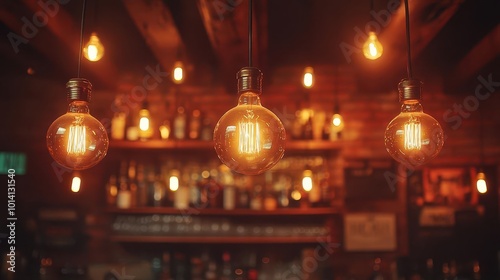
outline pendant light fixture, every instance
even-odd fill
[[[83,54],[85,58],[92,62],[94,62],[98,61],[103,57],[104,53],[104,47],[99,38],[95,32],[92,32],[89,40],[85,46],[83,50]]]
[[[363,45],[363,52],[364,56],[368,59],[373,60],[380,58],[383,53],[383,47],[381,43],[379,41],[376,32],[372,30],[372,31],[369,32],[368,37],[366,41]],[[370,11],[374,11],[374,0],[371,0],[371,7]]]
[[[273,167],[284,156],[286,132],[283,125],[279,118],[271,111],[261,105],[260,98],[262,91],[262,73],[258,68],[252,67],[252,0],[248,0],[248,46],[249,66],[241,69],[237,74],[237,82],[239,98],[237,106],[226,112],[219,120],[214,130],[214,148],[220,160],[233,171],[247,175],[257,175]]]
[[[402,103],[401,108],[401,113],[390,122],[385,131],[385,146],[388,152],[395,160],[404,164],[408,167],[414,168],[427,163],[435,157],[442,149],[444,142],[444,134],[439,122],[429,115],[423,112],[422,106],[420,103],[422,82],[413,78],[411,62],[409,14],[408,0],[405,0],[407,54],[408,62],[407,66],[408,78],[401,81],[398,86],[400,103]]]
[[[86,0],[83,0],[83,5],[81,25],[80,41],[77,78],[70,79],[66,84],[67,96],[69,104],[67,113],[56,119],[50,126],[46,135],[46,141],[48,150],[53,159],[62,166],[74,170],[80,170],[87,169],[95,165],[103,159],[107,153],[109,142],[107,133],[103,125],[95,118],[89,114],[89,110],[88,103],[90,102],[92,87],[91,83],[87,80],[80,77],[84,20],[85,14]]]
[[[483,114],[481,110],[480,111],[480,162],[480,166],[478,170],[478,172],[476,176],[476,187],[478,192],[482,194],[486,193],[488,189],[487,187],[486,176],[483,170],[484,160],[484,145],[483,140],[484,142],[483,121]]]

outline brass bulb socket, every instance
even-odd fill
[[[399,101],[402,102],[408,100],[420,100],[421,98],[421,92],[422,84],[423,84],[420,80],[414,79],[403,79],[398,85],[399,97]]]
[[[81,78],[72,78],[67,82],[66,87],[67,93],[67,97],[69,101],[83,101],[90,102],[91,99],[92,85],[87,79]]]
[[[260,95],[262,92],[262,79],[263,75],[261,71],[257,68],[253,67],[244,67],[238,72],[236,76],[238,83],[238,94],[245,92],[251,91],[256,93]]]

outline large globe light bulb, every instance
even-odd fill
[[[219,159],[227,166],[234,171],[246,175],[257,175],[273,167],[284,156],[286,134],[283,124],[277,116],[271,111],[261,105],[260,98],[262,83],[262,73],[258,68],[246,67],[240,70],[237,75],[239,96],[238,105],[225,113],[220,119],[214,129],[214,146]]]
[[[410,168],[414,168],[426,164],[439,154],[444,144],[444,133],[439,123],[431,116],[423,112],[422,106],[419,102],[420,98],[421,82],[413,79],[404,79],[399,84],[399,90],[401,106],[401,113],[390,122],[387,127],[385,133],[385,146],[388,152],[394,159]]]
[[[70,80],[66,86],[68,93],[69,104],[67,113],[56,119],[50,126],[47,132],[46,137],[47,147],[50,154],[55,161],[64,167],[74,170],[80,170],[87,169],[95,165],[103,159],[107,153],[109,142],[107,133],[103,125],[95,118],[89,114],[88,102],[90,101],[90,97],[92,86],[89,81],[85,79],[76,78]]]

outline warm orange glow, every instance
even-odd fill
[[[81,178],[78,176],[74,176],[72,180],[71,189],[71,191],[75,193],[79,192],[81,184]]]
[[[173,82],[177,84],[181,84],[184,80],[184,67],[182,62],[178,61],[177,61],[174,66],[172,73],[172,78]]]
[[[303,189],[307,192],[311,191],[313,187],[312,176],[312,171],[310,170],[306,170],[303,172],[302,185]]]
[[[378,59],[382,55],[383,51],[383,47],[381,43],[379,41],[375,32],[370,32],[367,40],[363,46],[363,53],[366,58],[372,60]]]
[[[93,62],[98,61],[103,57],[104,53],[104,47],[100,41],[96,33],[92,33],[88,42],[85,46],[83,50],[84,57]]]
[[[476,186],[479,193],[483,194],[487,192],[487,188],[486,177],[484,173],[483,172],[479,172],[477,175],[477,179]]]
[[[303,86],[306,88],[310,88],[313,86],[314,82],[314,72],[312,67],[306,67],[304,71],[303,78]]]

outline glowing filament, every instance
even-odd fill
[[[407,150],[420,150],[421,148],[422,143],[421,136],[421,122],[413,118],[411,118],[408,122],[404,124],[404,149]]]
[[[95,61],[97,60],[97,56],[98,52],[97,47],[94,45],[89,45],[87,51],[87,55],[89,60],[91,61]]]
[[[374,43],[369,43],[369,51],[371,55],[372,56],[374,57],[375,56],[379,53],[378,52]]]
[[[247,121],[238,123],[239,133],[238,152],[244,154],[259,154],[262,148],[261,145],[261,138],[259,124],[258,122]]]
[[[68,154],[79,155],[83,155],[86,151],[86,127],[81,125],[71,125],[69,128],[67,151]]]
[[[370,32],[367,41],[364,43],[363,48],[363,53],[366,58],[372,60],[378,59],[382,54],[383,52],[383,47],[379,41],[375,32]]]

